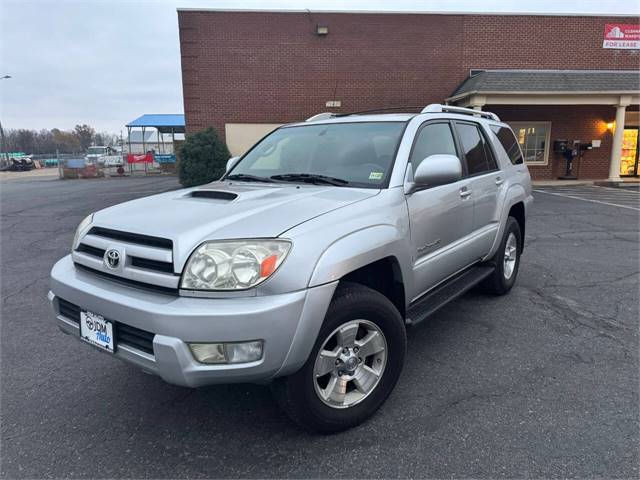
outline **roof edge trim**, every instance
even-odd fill
[[[382,11],[378,10],[339,10],[295,9],[239,9],[184,7],[179,7],[175,10],[179,12],[210,12],[233,13],[300,13],[331,14],[369,14],[392,15],[410,14],[419,15],[455,15],[500,16],[538,16],[561,17],[609,17],[614,18],[635,17],[640,16],[640,12],[623,14],[602,12],[588,13],[562,12],[545,13],[541,12],[481,12],[459,11],[419,11],[409,10],[405,11],[395,10]]]

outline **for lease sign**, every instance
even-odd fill
[[[616,49],[640,49],[640,25],[628,24],[605,24],[604,35],[603,48]]]

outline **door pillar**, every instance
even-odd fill
[[[622,152],[623,135],[624,131],[626,107],[630,104],[629,98],[621,97],[620,102],[616,107],[615,125],[613,135],[611,158],[610,165],[609,180],[616,181],[620,181],[620,172]]]

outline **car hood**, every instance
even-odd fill
[[[201,241],[217,239],[258,238],[276,238],[293,227],[311,219],[331,211],[376,195],[380,190],[341,187],[288,184],[265,184],[233,182],[215,182],[201,187],[179,190],[130,201],[99,211],[94,216],[93,225],[122,231],[172,239],[174,246],[174,261],[180,262],[181,257],[187,256]]]

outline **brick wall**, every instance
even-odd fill
[[[640,62],[640,51],[630,50],[602,49],[604,27],[606,23],[621,23],[638,24],[638,18],[575,16],[568,17],[552,16],[468,15],[464,17],[464,44],[462,64],[466,73],[471,68],[557,69],[575,69],[579,70],[592,69],[631,70],[638,69]]]
[[[534,179],[553,179],[565,173],[566,161],[562,155],[553,152],[553,143],[554,139],[579,140],[586,142],[601,139],[601,147],[583,152],[583,156],[574,160],[573,173],[583,179],[601,179],[608,178],[612,143],[612,133],[607,128],[607,123],[615,121],[615,108],[611,106],[487,106],[486,109],[497,113],[502,120],[507,122],[532,121],[540,121],[551,122],[550,148],[548,165],[543,166],[531,165],[529,169]]]
[[[338,99],[342,102],[341,112],[388,106],[422,105],[442,101],[461,80],[460,64],[462,41],[462,18],[458,16],[414,16],[376,15],[189,12],[179,14],[183,74],[183,87],[187,127],[190,132],[213,124],[221,134],[225,122],[282,123],[296,121],[326,110],[325,101]],[[323,38],[314,34],[318,23],[329,25],[329,34]]]
[[[640,51],[602,49],[604,23],[637,23],[635,18],[486,15],[364,14],[191,11],[179,11],[184,103],[188,133],[212,126],[224,137],[224,123],[282,123],[300,120],[324,110],[353,111],[390,106],[423,105],[442,102],[468,76],[470,68],[593,69],[637,69],[640,62]],[[551,118],[553,125],[552,138],[603,138],[601,150],[588,152],[578,168],[582,177],[607,177],[611,134],[596,135],[603,119],[612,117],[614,108],[588,107],[570,108],[544,107],[514,109],[495,109],[523,119],[528,112],[540,120]],[[542,179],[556,176],[560,164],[554,157],[550,168],[531,167],[534,174]],[[328,25],[329,35],[316,35],[316,24]],[[341,100],[340,109],[328,109],[324,103],[329,100]]]

